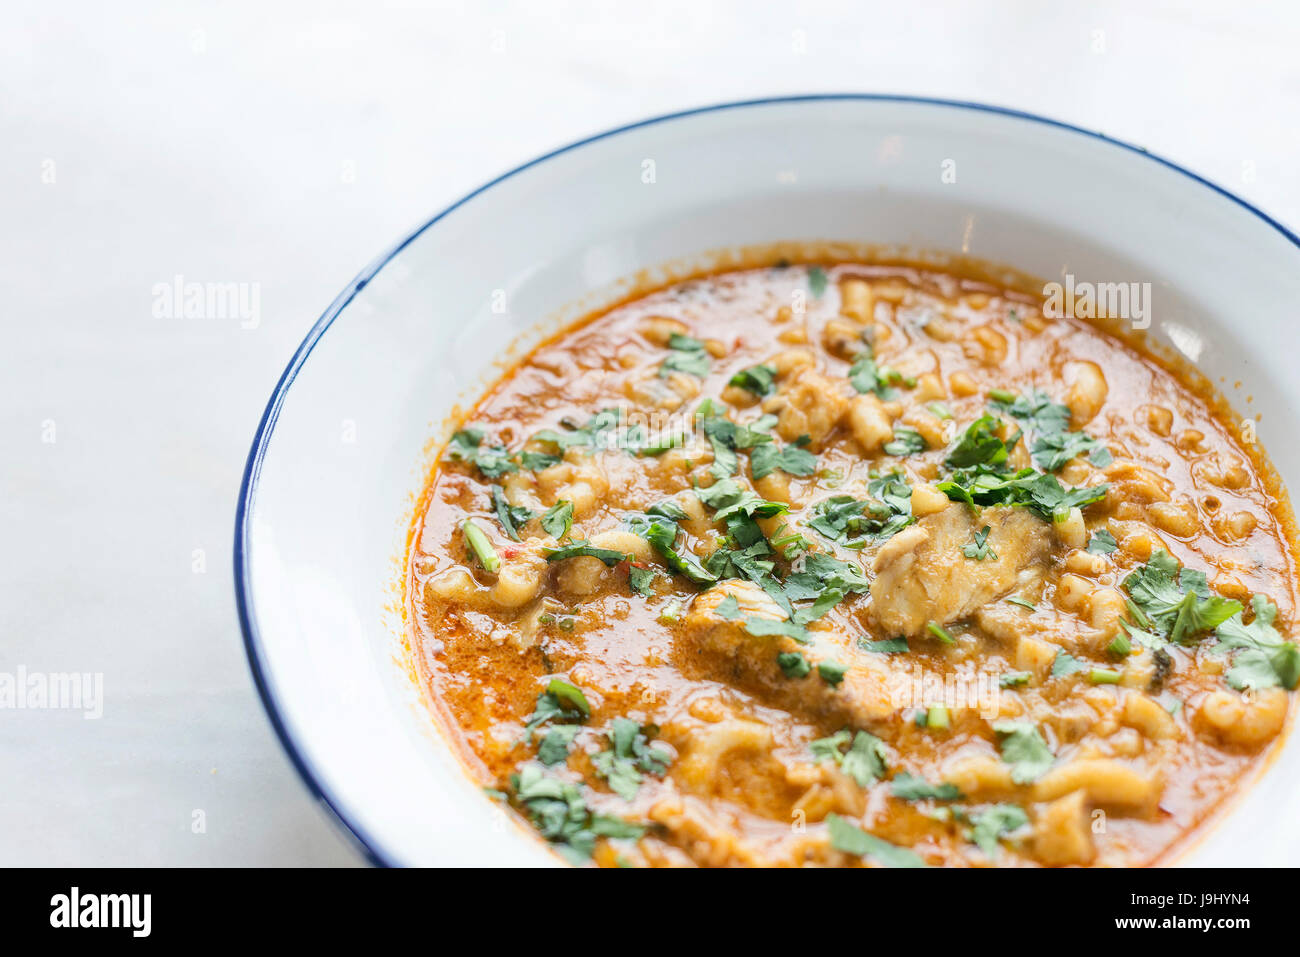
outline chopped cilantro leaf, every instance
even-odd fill
[[[1057,471],[1072,459],[1091,451],[1098,446],[1097,440],[1084,432],[1067,432],[1037,436],[1031,447],[1031,455],[1036,465],[1045,471]]]
[[[750,454],[752,476],[756,481],[777,470],[796,476],[806,476],[814,474],[817,470],[817,458],[805,449],[792,445],[778,449],[775,443],[766,443],[755,447]]]
[[[885,742],[865,731],[854,733],[847,728],[843,728],[829,736],[810,742],[809,747],[816,762],[833,761],[862,789],[885,777]],[[844,750],[844,745],[849,745],[849,750]]]
[[[735,515],[743,514],[747,518],[762,517],[770,517],[786,511],[788,507],[785,503],[765,500],[730,478],[716,482],[707,488],[696,488],[696,495],[703,504],[716,510],[715,520],[724,521]]]
[[[996,434],[1003,424],[996,416],[983,415],[972,422],[964,431],[959,439],[950,449],[945,458],[945,463],[949,468],[960,469],[982,466],[990,467],[1002,465],[1019,436],[1006,443]]]
[[[705,348],[703,341],[693,337],[677,333],[671,333],[667,345],[669,349],[680,351],[703,351]]]
[[[920,432],[915,429],[905,426],[897,426],[894,430],[892,440],[884,444],[883,449],[886,454],[894,456],[904,456],[923,451],[928,447],[926,441]]]
[[[623,418],[623,414],[620,409],[612,408],[600,411],[580,426],[566,420],[561,423],[568,431],[560,432],[550,429],[543,430],[533,435],[531,441],[554,446],[557,450],[562,451],[573,446],[609,445],[609,433],[617,431]]]
[[[1044,774],[1054,762],[1054,757],[1038,729],[1028,722],[1004,721],[993,724],[993,728],[999,739],[999,747],[1004,761],[1011,765],[1011,778],[1017,784],[1032,783]]]
[[[997,559],[997,553],[988,545],[987,540],[991,530],[990,526],[986,525],[975,533],[973,542],[964,545],[962,550],[965,557],[972,560]]]
[[[1052,677],[1061,677],[1082,670],[1084,666],[1073,656],[1062,650],[1058,650],[1054,658],[1050,673]]]
[[[454,432],[446,449],[453,460],[472,462],[475,454],[485,435],[484,431],[473,426]]]
[[[880,366],[876,361],[870,348],[866,348],[853,362],[848,373],[849,382],[858,393],[872,393],[884,400],[894,399],[897,395],[895,387],[901,385],[912,389],[916,384],[916,380],[906,376],[896,369],[886,366]]]
[[[494,485],[492,489],[492,499],[495,511],[499,522],[509,538],[516,542],[521,541],[518,531],[518,527],[528,522],[536,514],[531,510],[524,507],[510,505],[503,491],[500,486]]]
[[[819,762],[831,760],[838,764],[842,758],[842,747],[852,741],[852,732],[846,728],[839,731],[828,737],[810,741],[809,748],[815,760]]]
[[[812,741],[809,746],[816,761],[833,761],[863,789],[883,777],[886,771],[886,756],[884,744],[879,738],[867,732],[859,731],[854,735],[849,729],[843,729],[829,737]],[[845,745],[849,745],[847,752],[842,750]]]
[[[728,620],[734,620],[740,616],[740,610],[738,601],[734,594],[728,593],[724,597],[718,604],[714,610],[721,617]]]
[[[582,726],[576,725],[559,724],[549,726],[539,746],[537,754],[539,759],[544,765],[551,766],[562,763],[567,760],[572,743],[577,734],[582,730]]]
[[[1070,432],[1070,407],[1055,401],[1044,391],[1034,389],[1027,395],[1017,395],[1003,391],[989,394],[992,406],[1027,425],[1036,435],[1029,451],[1036,465],[1046,472],[1055,472],[1071,459],[1086,453],[1099,469],[1110,463],[1110,452],[1094,438],[1083,432]]]
[[[562,460],[560,456],[548,453],[544,453],[528,450],[524,450],[517,454],[517,459],[521,467],[530,471],[540,471],[557,464]]]
[[[890,654],[906,653],[910,651],[906,637],[900,637],[891,639],[864,641],[859,643],[864,650],[875,653]]]
[[[892,473],[873,480],[867,488],[874,500],[858,500],[848,495],[836,495],[818,502],[813,509],[813,517],[807,524],[829,540],[851,547],[858,543],[875,542],[886,540],[913,522],[910,504],[911,488],[903,478]]]
[[[886,759],[884,743],[877,737],[865,731],[858,731],[855,735],[851,746],[840,762],[840,768],[856,782],[860,787],[865,788],[875,781],[883,777],[886,770]]]
[[[1109,486],[1105,483],[1092,487],[1068,488],[1062,486],[1056,476],[1026,468],[1014,473],[1000,472],[980,467],[975,469],[957,472],[949,479],[936,483],[936,487],[954,501],[961,501],[973,506],[1006,505],[1027,507],[1046,520],[1065,519],[1072,507],[1082,508],[1104,498]]]
[[[734,474],[738,468],[739,460],[737,452],[736,425],[723,415],[711,415],[699,417],[700,426],[713,450],[714,460],[709,470],[715,479],[724,479]]]
[[[511,461],[510,453],[503,446],[497,445],[483,446],[484,431],[476,428],[467,428],[454,433],[448,445],[448,452],[452,460],[464,462],[474,465],[488,478],[498,478],[505,473],[517,470],[517,465]]]
[[[973,816],[972,820],[973,826],[971,834],[972,839],[988,858],[996,857],[999,847],[999,839],[1008,834],[1028,825],[1029,821],[1027,813],[1019,806],[1012,804],[996,804]]]
[[[599,559],[608,566],[612,566],[629,559],[625,553],[614,550],[597,547],[584,540],[572,540],[569,544],[555,549],[543,548],[544,557],[550,562],[563,560],[576,557],[591,557]]]
[[[651,506],[646,511],[647,515],[656,517],[665,518],[671,521],[685,521],[690,517],[683,507],[669,498]]]
[[[554,678],[537,697],[533,713],[525,719],[525,742],[531,742],[534,732],[544,725],[552,724],[558,719],[564,719],[565,723],[572,721],[573,715],[578,715],[580,720],[585,720],[590,714],[590,707],[580,689],[559,678]],[[544,763],[550,764],[555,762],[548,761]],[[567,754],[567,741],[565,747]]]
[[[1203,572],[1180,568],[1176,560],[1161,548],[1151,554],[1147,563],[1129,574],[1122,582],[1123,587],[1142,614],[1140,625],[1147,626],[1176,643],[1184,643],[1202,633],[1215,628],[1243,610],[1240,602],[1211,594]]]
[[[807,632],[802,626],[793,621],[772,619],[758,616],[748,616],[742,623],[747,633],[755,637],[784,636],[803,644],[807,644],[809,640]]]
[[[598,837],[636,839],[644,835],[644,827],[612,817],[595,813],[587,806],[581,787],[575,783],[545,774],[540,765],[531,763],[523,766],[518,773],[511,775],[511,796],[543,838],[555,845],[555,849],[571,863],[580,864],[591,858]]]
[[[1052,434],[1064,431],[1068,428],[1071,416],[1070,410],[1066,405],[1054,402],[1048,394],[1040,390],[1032,390],[1027,395],[1015,396],[1011,393],[1004,393],[1000,396],[991,396],[993,405],[1000,411],[1027,424],[1036,434]],[[1012,396],[1011,401],[1006,401],[1007,396]]]
[[[822,679],[832,686],[838,686],[843,680],[848,669],[847,666],[832,660],[825,660],[817,664],[817,670]]]
[[[653,583],[656,576],[655,569],[631,563],[629,563],[629,586],[634,593],[642,597],[649,598],[654,594]]]
[[[776,368],[770,365],[760,364],[742,370],[733,375],[729,381],[730,385],[747,390],[760,397],[766,396],[773,391]]]
[[[803,561],[804,571],[789,574],[785,581],[785,591],[792,601],[815,597],[825,590],[830,589],[846,593],[863,594],[869,592],[869,584],[860,566],[854,563],[839,560],[823,553],[807,555]]]
[[[903,800],[917,800],[930,799],[946,801],[962,800],[964,796],[959,787],[950,783],[932,784],[923,779],[901,771],[891,780],[891,795]]]
[[[702,566],[697,557],[688,552],[678,552],[674,547],[679,531],[677,525],[669,521],[655,520],[635,526],[633,530],[652,545],[664,560],[665,564],[673,571],[682,575],[696,585],[708,585],[718,581],[717,577]]]
[[[606,780],[612,790],[625,800],[632,801],[638,790],[645,772],[661,777],[667,769],[671,756],[662,749],[651,746],[644,728],[637,721],[619,716],[613,720],[608,736],[611,748],[592,755],[591,760],[598,776]]]
[[[1067,406],[1053,401],[1044,391],[1033,390],[1027,395],[1019,396],[1006,392],[990,393],[994,408],[1026,424],[1036,434],[1030,450],[1036,466],[1048,472],[1056,471],[1071,459],[1086,453],[1098,454],[1106,451],[1094,437],[1082,432],[1069,431],[1071,413]],[[1108,463],[1103,461],[1094,463],[1101,467]]]
[[[897,846],[866,832],[839,815],[831,813],[826,818],[830,844],[836,850],[857,856],[868,857],[886,867],[923,867],[927,866],[917,854],[909,849]]]
[[[1225,678],[1234,689],[1241,690],[1280,686],[1293,691],[1300,682],[1300,647],[1284,639],[1274,626],[1277,609],[1264,595],[1255,594],[1250,601],[1254,616],[1249,625],[1243,624],[1241,611],[1220,624],[1215,631],[1220,643],[1215,649],[1236,650],[1232,666]]]
[[[574,515],[574,508],[573,503],[566,500],[559,500],[544,513],[540,521],[542,527],[546,532],[557,540],[562,539],[568,535],[572,526]]]
[[[803,655],[796,652],[784,652],[777,655],[777,664],[786,678],[799,679],[809,676],[811,670],[811,665]]]
[[[1117,549],[1118,543],[1110,532],[1103,529],[1092,535],[1087,544],[1086,549],[1088,553],[1101,555],[1110,554]]]
[[[673,372],[680,372],[699,377],[705,377],[709,372],[712,363],[702,341],[688,336],[674,334],[669,337],[668,346],[671,352],[661,365],[658,374],[662,378]]]
[[[517,471],[517,467],[510,459],[508,451],[503,446],[488,446],[480,449],[475,456],[474,463],[481,472],[488,478],[497,478],[509,472]]]

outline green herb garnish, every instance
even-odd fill
[[[487,536],[472,519],[468,518],[461,523],[462,532],[468,549],[482,568],[489,573],[499,572],[501,561]]]
[[[922,778],[914,776],[906,772],[900,772],[891,780],[891,793],[894,797],[904,800],[916,800],[931,799],[945,801],[955,801],[964,799],[962,791],[955,785],[950,783],[932,784]]]
[[[742,370],[733,375],[729,381],[730,385],[747,390],[760,397],[766,396],[773,391],[776,372],[775,367],[764,364],[759,364]]]
[[[495,511],[499,522],[509,538],[516,542],[521,541],[518,531],[518,527],[526,523],[534,517],[535,512],[525,507],[510,505],[501,487],[494,485],[492,489],[492,499]]]
[[[581,787],[577,784],[547,775],[538,764],[525,764],[518,773],[510,776],[512,800],[519,806],[542,837],[552,843],[557,851],[571,863],[582,864],[590,858],[598,838],[638,839],[646,832],[644,827],[606,815],[595,813],[588,807]]]
[[[926,441],[920,432],[915,429],[905,426],[897,426],[894,430],[892,440],[884,444],[883,450],[886,454],[894,456],[904,456],[923,451],[928,447]]]
[[[668,346],[671,352],[661,365],[658,374],[662,378],[673,372],[680,372],[699,377],[707,376],[711,366],[711,360],[703,342],[694,338],[678,334],[672,334],[669,339]]]
[[[1178,562],[1162,549],[1157,549],[1146,563],[1128,575],[1121,584],[1131,599],[1130,611],[1135,606],[1139,612],[1137,624],[1176,643],[1185,643],[1204,632],[1215,628],[1243,610],[1240,602],[1211,594],[1204,572],[1179,567]]]
[[[611,748],[592,755],[591,759],[598,775],[606,780],[612,790],[625,800],[631,801],[635,796],[645,773],[661,776],[666,772],[671,756],[665,750],[649,745],[646,729],[634,720],[622,717],[614,718],[608,736]]]
[[[885,746],[879,738],[867,732],[859,731],[855,734],[848,729],[843,729],[832,736],[810,742],[810,748],[816,761],[833,761],[861,787],[865,788],[883,777],[886,771],[886,759]],[[844,751],[845,744],[850,746]]]
[[[1280,686],[1293,691],[1300,682],[1300,647],[1284,638],[1273,626],[1278,610],[1264,595],[1255,594],[1250,601],[1254,616],[1249,625],[1243,624],[1242,613],[1238,612],[1216,628],[1219,643],[1214,650],[1237,651],[1232,666],[1225,676],[1230,686],[1238,690]]]
[[[999,840],[1008,834],[1028,825],[1029,819],[1023,808],[1013,804],[996,804],[973,816],[971,838],[987,857],[996,858],[999,848]]]
[[[857,856],[869,857],[885,867],[898,868],[923,867],[928,866],[917,854],[909,849],[900,847],[868,833],[837,814],[828,814],[826,820],[831,846],[836,850]]]
[[[973,542],[964,545],[962,550],[965,557],[972,560],[997,559],[997,553],[989,546],[987,541],[991,530],[991,526],[985,525],[979,531],[975,533]]]
[[[777,655],[777,664],[786,678],[799,679],[806,677],[811,673],[811,665],[803,655],[796,652],[784,652]]]
[[[629,560],[629,556],[619,551],[597,547],[584,540],[572,540],[569,544],[555,549],[543,548],[543,556],[550,562],[559,561],[577,557],[590,557],[598,559],[608,566],[612,567],[623,561]]]
[[[1044,774],[1054,762],[1054,757],[1038,729],[1029,722],[1004,721],[993,724],[993,729],[999,738],[999,746],[1003,760],[1011,765],[1011,778],[1017,784],[1032,783]]]
[[[1086,549],[1088,553],[1101,555],[1110,554],[1117,549],[1118,543],[1110,532],[1103,529],[1092,535],[1087,544]]]
[[[543,514],[540,523],[547,533],[557,540],[565,538],[570,532],[574,517],[574,507],[571,501],[559,500]]]

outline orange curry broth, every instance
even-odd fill
[[[847,263],[821,266],[777,265],[696,276],[619,302],[545,341],[490,389],[464,419],[493,443],[563,456],[557,465],[490,477],[442,452],[418,505],[405,572],[413,659],[440,721],[477,782],[509,794],[523,765],[576,785],[589,812],[646,826],[641,838],[576,839],[599,865],[769,865],[889,863],[833,847],[827,822],[835,816],[934,865],[1145,864],[1177,848],[1261,763],[1281,734],[1291,697],[1278,687],[1244,695],[1228,686],[1213,635],[1167,650],[1169,669],[1137,641],[1125,657],[1108,650],[1127,614],[1121,582],[1162,547],[1185,567],[1206,572],[1212,593],[1244,603],[1256,592],[1278,605],[1277,630],[1289,638],[1295,614],[1293,520],[1284,489],[1257,446],[1244,444],[1228,406],[1195,372],[1086,320],[1046,318],[1029,285],[1001,286],[975,268]],[[702,592],[646,546],[637,566],[656,569],[649,598],[631,591],[628,562],[544,558],[559,543],[531,518],[512,542],[498,520],[491,489],[537,514],[564,499],[576,505],[570,540],[626,541],[625,518],[667,498],[689,509],[674,547],[705,560],[724,532],[692,490],[713,483],[711,445],[694,427],[693,412],[708,398],[745,424],[770,411],[776,445],[816,455],[814,475],[771,474],[753,482],[746,449],[733,480],[790,510],[760,523],[770,540],[801,533],[809,550],[859,564],[868,580],[890,581],[887,595],[851,594],[812,624],[813,650],[783,635],[755,637],[716,610],[719,594],[764,617],[761,592],[731,578]],[[949,474],[944,452],[988,407],[990,390],[1034,390],[1071,409],[1070,429],[1086,431],[1112,454],[1108,466],[1078,456],[1056,472],[1065,486],[1110,485],[1104,499],[1080,510],[1087,542],[1106,530],[1118,547],[1096,555],[1065,530],[1016,508],[971,509],[925,492]],[[898,470],[912,489],[907,547],[890,556],[888,540],[849,550],[805,526],[817,503],[837,494],[866,499],[870,474]],[[525,442],[544,428],[560,432],[618,406],[665,435],[693,432],[686,445],[655,455]],[[597,766],[616,717],[640,723],[667,772],[643,769],[629,801]],[[1052,752],[1052,768],[1028,783],[1010,781],[995,722],[1032,724]],[[526,741],[525,723],[554,676],[582,690],[591,712],[585,719],[570,707]],[[883,771],[863,787],[841,745],[809,746],[844,729],[877,739]],[[899,370],[901,383],[868,403],[847,381],[852,361],[870,341],[878,366]],[[707,373],[661,372],[672,331],[703,341]],[[871,418],[882,409],[891,427],[915,429],[930,447],[900,456],[880,449]],[[498,576],[485,572],[468,553],[461,525],[470,516],[503,560]],[[901,773],[959,789],[959,800],[898,798],[893,784]],[[538,744],[552,724],[580,724],[562,762],[538,765]],[[930,701],[981,679],[984,697],[930,724]],[[727,383],[738,371],[766,363],[775,369],[772,395],[762,398]],[[992,807],[1023,810],[991,844],[973,842],[972,828]],[[951,544],[988,523],[997,558],[953,556]],[[881,654],[861,647],[910,629],[906,654]],[[778,653],[805,655],[812,674],[791,679],[776,663]],[[952,645],[915,623],[960,611],[961,618],[938,621]],[[819,660],[848,667],[837,686],[819,675]],[[1061,653],[1078,661],[1081,670],[1053,677]],[[1104,379],[1104,401],[1091,394],[1089,364]],[[1023,438],[1010,464],[1031,464]],[[1029,677],[1004,689],[996,683],[1006,674]]]

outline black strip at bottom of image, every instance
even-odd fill
[[[640,875],[571,868],[566,872],[509,873],[487,868],[447,876],[422,870],[52,869],[9,872],[10,888],[0,899],[0,924],[8,942],[75,935],[81,939],[243,941],[292,934],[295,943],[334,942],[345,932],[371,933],[406,923],[412,932],[455,924],[468,928],[514,927],[523,934],[633,922],[645,933],[671,940],[669,929],[691,909],[729,943],[736,932],[805,924],[822,935],[845,931],[869,941],[883,927],[913,927],[927,945],[944,940],[968,940],[994,926],[1009,939],[1031,942],[1036,933],[1151,938],[1197,934],[1228,941],[1241,934],[1263,930],[1278,933],[1291,927],[1292,896],[1274,870],[1205,869],[1117,870],[874,870],[856,874],[804,868],[797,873]]]

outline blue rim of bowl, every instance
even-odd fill
[[[908,103],[996,114],[1079,134],[1147,158],[1212,190],[1262,220],[1300,249],[1300,237],[1246,200],[1192,171],[1144,149],[1097,132],[1032,113],[975,102],[894,94],[826,93],[752,99],[698,107],[640,120],[583,138],[532,159],[500,175],[455,201],[363,269],[318,319],[296,351],[278,381],[257,428],[242,479],[236,515],[234,550],[234,577],[238,613],[251,672],[271,724],[311,795],[324,805],[372,864],[388,867],[397,863],[343,808],[294,741],[282,716],[261,648],[262,643],[251,600],[252,591],[248,553],[249,523],[262,463],[287,391],[319,339],[357,294],[394,257],[441,219],[482,193],[523,171],[590,144],[641,128],[711,112],[776,105],[838,101]]]

